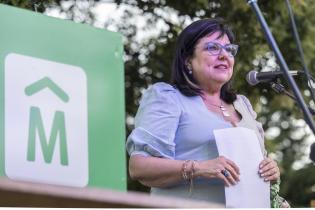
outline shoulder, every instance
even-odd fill
[[[243,95],[238,94],[237,97],[237,101],[239,101],[241,103],[245,104],[245,105],[252,116],[255,118],[257,117],[257,113],[254,110],[251,103],[247,97]]]
[[[248,98],[244,95],[240,94],[237,94],[237,100],[242,100],[247,102],[250,103]]]
[[[147,89],[149,90],[161,93],[167,92],[171,92],[176,93],[177,90],[171,85],[167,83],[163,82],[159,82],[152,85],[152,86]]]
[[[173,86],[167,83],[163,82],[158,82],[149,87],[148,89],[144,91],[141,101],[141,103],[142,103],[147,100],[152,99],[159,100],[176,100],[178,92]]]
[[[140,100],[139,107],[140,113],[144,110],[148,110],[155,111],[159,110],[160,111],[164,110],[166,112],[180,113],[182,108],[181,107],[179,97],[179,92],[176,88],[169,84],[163,82],[159,82],[154,84],[144,91],[142,96]]]
[[[252,108],[251,102],[249,100],[246,96],[239,94],[237,94],[237,99],[235,100],[242,102],[244,102],[248,108]]]
[[[160,119],[166,116],[175,116],[175,117],[179,116],[181,112],[181,108],[178,103],[177,90],[173,87],[166,83],[159,82],[154,84],[144,91],[142,96],[140,102],[136,117],[136,124],[141,121],[144,122],[148,122],[152,125],[152,119]]]

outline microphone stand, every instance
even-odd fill
[[[247,0],[247,3],[251,6],[255,13],[257,18],[258,19],[260,23],[266,38],[270,46],[274,52],[276,57],[279,62],[280,68],[283,72],[285,77],[295,96],[298,104],[302,110],[305,118],[306,123],[308,124],[314,135],[315,135],[315,128],[313,120],[310,111],[307,107],[302,97],[301,93],[300,93],[296,84],[289,72],[289,69],[275,40],[264,18],[258,5],[257,4],[257,0]]]
[[[310,74],[310,72],[306,64],[303,50],[299,36],[294,18],[294,16],[289,0],[286,0],[286,3],[288,10],[289,13],[292,30],[295,40],[298,50],[300,57],[301,62],[303,67],[303,70],[306,76],[307,83],[307,87],[309,88],[313,102],[315,102],[315,96],[314,89],[311,84],[311,80],[312,78]]]
[[[274,82],[270,82],[271,87],[275,92],[284,94],[288,96],[296,102],[297,102],[297,100],[295,96],[291,93],[286,90],[282,84]],[[315,115],[315,109],[311,108],[313,107],[308,106],[308,108],[311,114],[314,115]]]
[[[270,84],[272,88],[273,89],[278,93],[282,93],[288,96],[296,102],[297,101],[294,95],[293,95],[289,92],[286,90],[285,89],[283,85],[275,82],[270,82]],[[310,150],[310,154],[309,156],[312,161],[315,162],[315,144],[314,142],[311,146]],[[315,115],[315,109],[311,108],[313,107],[308,106],[309,111],[314,115]]]
[[[303,99],[301,94],[298,90],[297,86],[291,75],[289,73],[289,69],[283,57],[281,52],[278,47],[276,42],[262,14],[258,5],[257,4],[257,0],[247,0],[247,3],[251,6],[255,13],[260,23],[266,38],[270,46],[273,50],[279,62],[281,68],[280,68],[284,73],[284,75],[288,83],[296,97],[296,100],[300,108],[302,109],[306,123],[308,124],[314,135],[315,135],[315,128],[313,120],[310,111],[307,107]],[[313,143],[311,147],[311,154],[314,154],[315,143]],[[315,163],[315,159],[314,157],[310,155],[311,160]]]

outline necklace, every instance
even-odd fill
[[[206,104],[208,104],[219,108],[221,111],[224,117],[230,117],[231,116],[230,112],[226,109],[221,100],[221,104],[219,105],[214,104],[210,103],[205,100]]]
[[[231,116],[229,112],[225,107],[222,102],[221,100],[221,105],[220,106],[213,104],[209,103],[210,105],[215,106],[219,108],[220,108],[221,112],[222,112],[223,116],[228,117],[230,117]]]
[[[230,122],[233,126],[233,127],[237,127],[237,126],[236,122],[232,120],[231,115],[230,113],[224,105],[221,99],[220,100],[220,105],[214,104],[208,102],[205,97],[202,97],[203,100],[208,109],[210,109],[211,110],[209,106],[211,105],[212,106],[219,108],[221,110],[223,117],[224,117],[228,118],[226,120]]]

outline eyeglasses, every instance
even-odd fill
[[[214,42],[209,42],[205,44],[205,48],[204,49],[208,51],[211,55],[219,55],[223,49],[232,57],[236,56],[238,49],[239,46],[234,44],[230,44],[222,45],[218,43]]]

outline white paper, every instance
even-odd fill
[[[229,187],[225,187],[225,193],[226,207],[239,208],[270,208],[270,183],[263,180],[258,173],[259,168],[259,164],[263,159],[263,157],[258,139],[254,131],[243,127],[238,127],[232,128],[214,130],[214,134],[219,154],[233,161],[240,169],[240,182]]]

